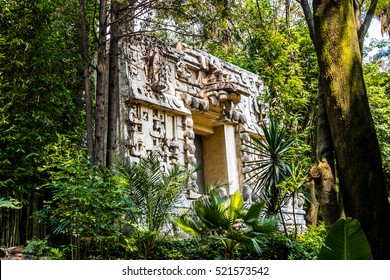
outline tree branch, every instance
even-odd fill
[[[297,0],[300,4],[303,10],[305,17],[305,19],[308,25],[310,36],[311,39],[315,47],[316,47],[315,33],[313,15],[312,10],[308,1],[309,0]]]
[[[361,55],[363,52],[363,47],[364,39],[367,33],[369,27],[371,23],[373,16],[374,18],[375,11],[377,4],[377,0],[371,0],[370,5],[363,23],[360,27],[358,31],[359,47],[360,45]]]
[[[262,18],[260,5],[258,0],[256,0],[256,3],[259,16],[261,26],[263,26],[263,18]]]

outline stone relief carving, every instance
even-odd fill
[[[145,155],[145,145],[143,137],[143,131],[142,129],[143,125],[142,121],[140,117],[140,110],[139,106],[133,104],[129,104],[127,117],[126,121],[127,125],[127,130],[128,138],[126,144],[129,150],[129,154],[132,156],[139,157]]]
[[[172,140],[167,140],[167,145],[168,149],[167,154],[169,159],[172,164],[174,164],[178,163],[180,151],[179,144],[177,140],[178,139],[170,139]]]
[[[164,166],[174,164],[179,162],[181,153],[180,148],[180,144],[177,137],[176,132],[178,129],[174,122],[170,124],[173,131],[171,136],[167,136],[166,125],[167,121],[165,112],[157,110],[152,110],[143,107],[142,112],[141,111],[141,105],[136,105],[130,103],[126,119],[127,133],[128,137],[126,143],[126,147],[128,148],[128,152],[131,156],[138,157],[144,156],[148,153],[153,152],[159,157]],[[148,145],[145,136],[150,140],[150,144]]]
[[[192,169],[192,168],[196,167],[197,161],[195,155],[196,148],[194,143],[195,135],[194,131],[193,130],[193,121],[191,117],[184,117],[183,120],[183,137],[185,142],[184,147],[185,154],[184,159],[186,165],[188,169]],[[196,183],[197,175],[195,172],[191,175],[189,184],[191,190],[197,193],[199,190],[199,188]]]
[[[150,135],[152,136],[153,141],[154,149],[159,151],[160,149],[162,152],[163,148],[163,139],[165,139],[165,126],[163,116],[154,115],[153,118],[153,130],[150,131]]]
[[[184,151],[186,164],[193,166],[196,164],[195,153],[193,142],[195,135],[191,118],[187,117],[183,129],[185,147],[181,147],[180,141],[176,138],[168,139],[166,133],[166,121],[163,113],[165,109],[173,111],[182,116],[190,116],[192,110],[203,112],[220,110],[218,121],[228,122],[242,126],[241,130],[255,132],[256,126],[261,123],[264,112],[262,105],[258,100],[261,83],[255,75],[233,65],[226,63],[211,55],[194,49],[183,43],[178,43],[175,48],[168,48],[156,39],[140,36],[132,42],[127,44],[122,52],[126,66],[126,76],[130,81],[130,97],[138,102],[137,111],[133,107],[129,107],[127,131],[128,129],[128,145],[132,156],[139,156],[149,150],[154,150],[159,152],[164,162],[177,162]],[[142,104],[153,104],[159,106],[163,112],[156,114],[150,111],[139,109]],[[151,137],[153,147],[148,147],[144,137]],[[149,122],[151,126],[144,126]]]
[[[260,82],[256,75],[224,62],[213,56],[197,50],[183,43],[178,43],[175,48],[166,47],[160,41],[143,36],[137,36],[131,44],[127,45],[123,55],[127,65],[127,77],[131,80],[130,91],[133,98],[156,104],[165,108],[180,111],[184,114],[190,114],[190,110],[196,110],[202,112],[207,112],[213,107],[214,112],[219,107],[221,120],[228,121],[245,125],[247,129],[252,130],[261,122],[264,109],[257,99],[261,91]]]
[[[192,114],[195,111],[202,113],[211,112],[210,116],[216,116],[215,121],[233,124],[241,128],[237,131],[256,132],[256,127],[261,123],[263,110],[262,105],[257,98],[261,92],[260,82],[254,74],[222,61],[216,57],[194,49],[186,44],[178,43],[175,49],[164,46],[159,40],[139,36],[126,46],[122,54],[125,67],[124,78],[128,80],[128,86],[130,94],[124,94],[130,98],[132,106],[127,106],[128,111],[127,122],[127,145],[130,156],[139,157],[151,151],[156,151],[160,156],[163,163],[168,165],[181,162],[189,168],[196,166],[195,149],[194,141],[195,135]],[[182,124],[175,128],[175,136],[170,131],[170,119],[166,118],[168,112],[183,119]],[[191,180],[193,190],[198,191],[195,174]],[[245,154],[244,150],[240,153]]]
[[[192,76],[190,71],[188,69],[186,64],[181,57],[178,62],[176,64],[176,76],[179,80],[188,81],[188,79]]]
[[[146,59],[145,66],[145,74],[146,80],[145,78],[146,83],[152,91],[157,91],[157,92],[165,90],[167,88],[166,79],[166,71],[162,51],[158,46],[152,46],[147,51],[144,58]]]
[[[240,182],[246,182],[253,174],[247,164],[254,157],[243,143],[250,140],[250,133],[257,133],[260,126],[265,120],[267,108],[259,97],[263,91],[262,83],[256,75],[221,60],[211,55],[194,49],[183,43],[178,43],[175,48],[167,47],[158,40],[142,36],[134,37],[132,42],[124,43],[121,55],[121,98],[124,98],[124,122],[122,130],[124,134],[125,152],[133,160],[152,152],[156,152],[159,156],[165,170],[177,162],[189,169],[197,167],[196,148],[194,141],[196,129],[200,129],[199,122],[194,132],[194,120],[198,122],[202,118],[207,119],[207,125],[229,125],[235,127],[235,142],[238,148],[238,158],[240,177]],[[197,175],[195,171],[189,179],[190,189],[187,195],[187,199],[194,199],[198,196],[199,188],[196,183]],[[249,184],[242,187],[246,204],[250,204],[259,200],[260,196],[253,193]],[[296,212],[303,213],[301,197],[296,197],[294,206],[291,202],[284,208],[287,214],[292,208]],[[207,131],[212,131],[205,125]]]
[[[180,51],[184,54],[184,60],[185,58],[187,64],[199,71],[199,70],[204,71],[208,71],[208,65],[206,55],[203,53],[194,49],[185,43],[180,42],[176,44],[176,49]],[[199,80],[198,83],[200,82]]]

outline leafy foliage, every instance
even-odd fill
[[[207,1],[191,0],[170,0],[168,1],[155,1],[154,9],[156,14],[155,18],[149,22],[145,20],[144,30],[149,30],[153,32],[152,34],[163,39],[170,44],[179,42],[184,42],[201,49],[206,42],[211,42],[226,43],[231,42],[232,33],[234,29],[233,23],[228,19],[236,18],[240,10],[240,6],[236,1],[226,0],[211,0]]]
[[[268,235],[266,239],[260,244],[261,252],[257,252],[254,250],[250,250],[245,246],[239,246],[234,249],[234,258],[241,260],[316,260],[321,247],[323,245],[326,235],[326,231],[323,225],[316,227],[310,227],[307,233],[298,235],[295,241],[277,232],[273,234]],[[215,238],[205,238],[201,239],[195,238],[188,238],[184,239],[167,239],[158,241],[155,252],[149,255],[140,254],[140,251],[133,251],[126,256],[126,259],[136,259],[167,260],[217,260],[225,258],[226,249],[221,241]]]
[[[55,133],[72,134],[75,139],[83,135],[79,129],[82,125],[78,103],[80,99],[78,88],[80,79],[78,75],[79,59],[76,36],[73,24],[62,14],[60,1],[55,0],[19,1],[12,0],[0,2],[0,137],[0,197],[13,197],[22,203],[24,207],[16,212],[18,216],[29,216],[36,206],[42,204],[42,198],[49,194],[45,188],[39,188],[47,177],[42,173],[38,172],[38,167],[45,164],[45,146],[56,141]],[[2,221],[2,228],[9,228],[11,223],[16,224],[20,234],[11,238],[4,237],[5,241],[14,240],[17,244],[24,243],[26,238],[31,238],[33,234],[30,230],[37,227],[24,227],[28,222],[10,221],[14,218],[10,216]]]
[[[16,209],[20,209],[22,206],[21,207],[20,202],[14,199],[0,198],[0,208],[5,208]]]
[[[143,159],[142,157],[138,163],[131,163],[127,161],[122,162],[117,165],[117,173],[121,175],[130,193],[130,200],[137,209],[135,214],[131,219],[136,226],[132,233],[136,236],[138,246],[146,255],[155,249],[155,243],[160,232],[167,223],[174,207],[181,197],[186,189],[189,176],[191,173],[179,165],[175,165],[165,173],[162,169],[161,162],[156,154],[152,153]]]
[[[259,253],[261,250],[260,245],[266,236],[276,230],[276,221],[272,219],[261,219],[260,215],[263,209],[264,203],[259,203],[251,205],[249,209],[245,209],[241,192],[238,191],[230,198],[220,195],[213,190],[196,201],[193,205],[191,211],[174,219],[175,223],[186,232],[196,237],[209,238],[215,239],[221,241],[225,249],[225,258],[232,259],[236,248],[240,245],[250,248]]]
[[[373,259],[370,246],[362,229],[358,220],[349,217],[346,219],[340,219],[333,225],[326,238],[325,243],[321,249],[319,256],[319,259],[326,260],[368,260]]]
[[[139,251],[134,251],[130,253],[126,256],[126,259],[132,259],[137,260],[141,259],[156,260],[218,260],[223,259],[224,251],[223,245],[218,241],[209,239],[205,240],[200,240],[192,238],[180,239],[169,239],[159,240],[157,241],[157,245],[155,250],[152,254],[146,255]]]
[[[383,67],[381,60],[373,59],[364,65],[364,72],[368,96],[370,104],[370,107],[381,151],[383,168],[385,176],[387,189],[390,191],[390,117],[390,99],[389,92],[390,76],[387,65]]]
[[[270,204],[268,208],[270,215],[275,214],[280,206],[280,189],[276,186],[279,184],[290,176],[291,172],[291,167],[287,161],[286,154],[287,150],[294,144],[294,138],[286,138],[286,128],[279,129],[279,121],[271,118],[268,125],[263,123],[261,127],[265,137],[263,139],[260,131],[257,136],[251,136],[251,141],[244,143],[249,149],[249,153],[253,155],[253,159],[247,162],[246,165],[249,169],[248,173],[250,174],[248,181],[248,183],[253,185],[254,189],[260,196],[269,201]]]
[[[57,248],[51,247],[48,244],[47,238],[41,240],[35,238],[27,241],[27,245],[22,252],[26,254],[28,258],[35,260],[60,260],[64,258],[64,255],[62,251]]]
[[[120,226],[127,222],[122,218],[134,211],[131,206],[127,187],[108,171],[104,172],[89,166],[89,161],[84,151],[65,137],[60,134],[58,144],[54,144],[47,147],[49,156],[44,167],[40,170],[50,173],[50,179],[45,186],[52,190],[53,198],[47,202],[46,207],[41,211],[35,213],[35,217],[40,221],[49,224],[53,234],[60,236],[65,235],[69,240],[73,259],[87,258],[88,251],[106,258],[110,258],[111,248],[120,247],[123,238]]]

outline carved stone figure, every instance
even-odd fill
[[[165,128],[161,118],[157,115],[153,115],[153,129],[150,133],[151,137],[152,135],[154,147],[153,148],[155,151],[163,153],[165,151],[164,150]],[[161,154],[161,156],[165,156],[165,154]]]
[[[247,185],[245,185],[244,184],[242,193],[244,201],[248,204],[252,204],[252,189]]]
[[[187,69],[185,62],[181,59],[177,62],[176,67],[177,78],[181,80],[188,81],[188,80],[191,76],[191,72]]]
[[[146,73],[147,79],[150,85],[150,88],[154,91],[161,91],[167,88],[165,81],[166,77],[164,77],[164,64],[162,56],[160,53],[160,49],[156,46],[153,46],[149,51],[148,55],[146,59],[147,63]]]

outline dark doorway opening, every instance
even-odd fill
[[[196,157],[198,167],[196,183],[199,189],[199,193],[201,194],[205,194],[206,192],[205,179],[204,170],[204,166],[203,145],[203,136],[198,134],[195,134],[194,144],[196,149],[195,154],[195,159]]]

